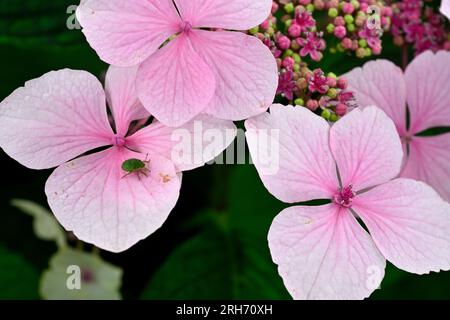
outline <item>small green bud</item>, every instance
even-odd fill
[[[330,88],[327,93],[327,97],[328,96],[333,99],[335,99],[337,97],[338,93],[337,89],[333,88]]]
[[[331,116],[331,114],[330,110],[326,109],[323,109],[322,113],[321,111],[321,117],[322,117],[327,120],[329,120]]]
[[[288,49],[284,52],[283,57],[290,57],[292,56],[294,52],[290,49]]]
[[[296,98],[298,99],[295,99],[294,104],[297,106],[304,106],[304,100],[300,98]]]
[[[314,5],[310,3],[311,4],[309,4],[306,6],[306,10],[309,12],[313,12],[315,9]]]
[[[286,27],[289,28],[292,24],[292,19],[289,19],[284,22]]]
[[[333,33],[335,28],[334,24],[331,24],[331,23],[327,25],[326,29],[328,33]]]
[[[359,1],[355,0],[351,0],[350,2],[356,10],[357,9],[361,6],[360,5]]]
[[[295,72],[299,72],[300,70],[300,65],[298,64],[294,64],[294,67],[293,68]]]
[[[370,48],[366,48],[365,51],[365,55],[366,57],[370,57],[372,54],[372,50]]]
[[[259,32],[259,26],[257,26],[249,30],[249,33],[253,35],[254,35]]]
[[[344,16],[344,21],[345,19],[346,24],[350,24],[354,22],[354,19],[352,15],[348,14]]]
[[[337,52],[336,48],[332,47],[330,47],[329,52],[333,54],[335,54]]]
[[[339,117],[334,113],[332,113],[329,120],[332,122],[334,122],[338,121]]]
[[[355,30],[356,29],[354,24],[352,23],[347,25],[347,30],[350,32],[354,32]]]
[[[330,8],[328,11],[328,16],[333,18],[337,17],[338,13],[338,10],[335,8]]]
[[[358,41],[359,47],[363,48],[366,48],[367,46],[367,41],[365,39],[361,39]]]
[[[297,53],[293,53],[292,56],[293,60],[294,58],[295,63],[299,63],[301,62],[301,58],[299,54]]]
[[[336,79],[338,78],[336,74],[332,72],[330,72],[326,75],[331,78]]]
[[[293,4],[294,3],[289,3],[284,6],[284,10],[288,13],[292,13],[293,12],[295,8]]]

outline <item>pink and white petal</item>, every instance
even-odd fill
[[[294,299],[315,299],[328,300],[363,299],[367,297],[378,287],[384,277],[385,261],[368,234],[358,223],[351,213],[333,204],[315,207],[311,206],[296,206],[285,209],[275,218],[270,228],[268,238],[271,254],[286,287]]]
[[[442,0],[441,3],[440,12],[445,15],[449,20],[450,18],[450,0]]]
[[[165,126],[158,121],[137,132],[127,139],[127,146],[133,150],[139,151],[144,154],[154,154],[159,155],[171,160],[175,165],[179,172],[193,169],[202,166],[206,163],[214,159],[219,155],[232,143],[236,136],[237,131],[236,127],[232,121],[220,120],[207,115],[199,115],[195,119],[180,127],[174,128]]]
[[[138,71],[137,82],[137,86],[139,97],[146,109],[158,120],[167,126],[176,127],[184,124],[191,120],[204,110],[213,97],[216,86],[216,82],[213,73],[207,64],[201,59],[192,46],[191,41],[186,35],[182,34],[168,44],[153,55],[145,62],[141,65]]]
[[[331,149],[337,164],[343,186],[353,185],[354,191],[359,191],[388,181],[397,176],[400,172],[403,156],[403,151],[400,139],[394,124],[390,118],[380,109],[372,106],[361,109],[355,109],[336,123],[331,127],[330,140]]]
[[[424,137],[414,136],[409,145],[409,154],[404,168],[402,172],[401,176],[407,178],[424,181],[436,190],[446,201],[450,202],[450,134],[443,134],[443,135]]]
[[[365,193],[359,195],[354,199],[353,208],[363,220],[378,248],[385,257],[397,267],[406,271],[419,274],[424,274],[433,271],[450,270],[450,205],[441,199],[439,195],[430,187],[422,182],[400,178],[379,186]]]
[[[124,177],[125,173],[121,168],[122,162],[133,157],[144,160],[145,155],[135,153],[125,149],[119,149],[114,147],[104,151],[79,158],[58,167],[49,178],[46,184],[45,189],[49,204],[56,217],[66,230],[71,231],[80,239],[103,249],[113,252],[120,252],[126,250],[139,241],[147,237],[160,228],[177,202],[181,183],[172,163],[166,159],[155,156],[150,157],[148,177],[142,176],[138,177],[136,173]]]
[[[276,60],[268,48],[257,38],[239,32],[219,31],[215,32],[200,30],[195,30],[190,36],[197,51],[202,58],[208,65],[213,70],[217,84],[214,96],[206,109],[207,113],[222,119],[240,121],[265,112],[273,102],[278,84],[278,74]]]
[[[406,86],[404,76],[402,70],[390,61],[386,60],[377,60],[368,62],[361,68],[356,68],[343,76],[348,80],[349,85],[348,90],[354,93],[358,106],[362,108],[368,106],[374,105],[382,109],[394,122],[401,136],[407,132],[406,121]]]
[[[256,1],[252,0],[198,0],[194,1],[190,0],[174,0],[184,21],[188,21],[195,27],[221,28],[239,30],[248,30],[258,25],[268,18],[272,7],[272,0],[260,0]]]
[[[450,81],[450,52],[442,51],[437,52],[436,54],[430,51],[426,51],[418,56],[410,63],[405,72],[405,76],[407,87],[407,100],[410,112],[411,133],[417,133],[432,127],[445,126],[450,126],[450,97],[448,94],[448,84]]]
[[[331,199],[338,189],[339,183],[337,177],[335,164],[328,143],[329,131],[330,127],[326,121],[305,108],[277,105],[273,105],[270,110],[270,114],[266,113],[250,119],[245,122],[246,132],[246,137],[252,160],[265,186],[269,192],[282,201],[291,203],[316,199]]]
[[[123,136],[127,134],[131,121],[142,119],[151,116],[138,99],[135,85],[138,66],[125,68],[110,66],[106,75],[105,88],[107,100],[112,112],[114,119],[117,133]]]
[[[37,169],[43,169],[52,168],[92,149],[110,144],[113,133],[108,121],[106,107],[105,95],[101,84],[94,76],[84,71],[78,71],[65,69],[48,73],[39,78],[28,81],[25,86],[16,90],[0,104],[0,146],[7,154],[28,168]]]
[[[141,63],[158,49],[169,37],[177,32],[181,21],[172,0],[149,0],[145,1],[139,0],[86,0],[80,4],[77,10],[77,18],[83,28],[83,32],[89,43],[103,61],[113,65],[127,67],[137,65]]]

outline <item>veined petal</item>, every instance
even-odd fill
[[[177,202],[181,183],[172,163],[166,159],[156,156],[149,157],[147,177],[142,173],[140,177],[135,173],[124,177],[126,173],[121,168],[123,161],[133,158],[144,160],[145,155],[114,147],[104,151],[79,158],[62,165],[56,169],[48,179],[45,189],[49,204],[56,217],[66,230],[73,231],[78,238],[108,251],[119,252],[126,250],[139,241],[145,238],[160,228]]]
[[[193,48],[190,40],[186,35],[182,34],[159,50],[140,66],[138,73],[137,80],[137,86],[139,97],[146,109],[157,119],[165,125],[174,127],[182,125],[188,122],[204,110],[213,97],[216,86],[214,75],[210,68],[199,56]]]
[[[138,99],[135,85],[137,73],[137,66],[125,68],[110,66],[107,72],[106,77],[105,89],[107,100],[112,112],[115,122],[116,130],[118,134],[125,136],[128,131],[131,121],[145,118],[151,116]]]
[[[416,133],[432,127],[445,126],[450,126],[450,97],[448,93],[448,85],[450,81],[450,52],[442,51],[435,53],[428,51],[416,57],[408,66],[405,72],[405,76],[407,87],[407,100],[410,112],[410,132]]]
[[[450,270],[450,205],[442,200],[434,190],[423,182],[406,179],[396,179],[357,196],[353,202],[353,208],[362,219],[367,227],[378,248],[385,257],[397,267],[412,273],[423,274],[431,271]]]
[[[403,177],[424,181],[436,190],[445,200],[450,202],[450,134],[443,134],[443,135],[423,137],[414,136],[409,144],[409,152],[405,167],[401,175]]]
[[[330,127],[326,121],[305,108],[301,108],[289,106],[273,105],[270,110],[270,114],[266,113],[250,119],[245,122],[247,141],[252,159],[265,186],[269,192],[282,201],[291,203],[316,199],[331,199],[338,189],[339,185],[336,172],[336,167],[329,147],[328,140]]]
[[[379,285],[384,276],[385,261],[369,236],[348,210],[344,210],[333,204],[315,207],[311,206],[296,206],[283,210],[274,220],[270,228],[268,239],[271,254],[286,287],[294,299],[331,299],[335,300],[350,299],[362,299],[368,297]]]
[[[181,20],[171,0],[86,0],[80,4],[77,10],[77,18],[89,43],[99,55],[101,59],[110,64],[124,67],[138,65],[151,55],[162,45],[164,41],[177,32]]]
[[[353,185],[353,190],[358,191],[386,182],[395,177],[400,173],[403,155],[403,150],[399,136],[393,122],[381,109],[372,106],[362,109],[355,109],[332,126],[330,136],[330,144],[332,152],[337,163],[343,187]]]
[[[156,122],[137,132],[127,139],[127,146],[133,150],[143,153],[160,155],[172,161],[175,165],[178,171],[190,170],[202,166],[223,152],[232,142],[235,138],[237,129],[232,121],[220,120],[207,115],[199,115],[195,119],[180,127],[175,128],[164,126],[162,123]]]
[[[356,68],[343,76],[348,80],[349,84],[348,89],[355,94],[356,101],[361,108],[374,105],[382,109],[394,122],[401,136],[407,132],[406,123],[406,86],[404,76],[402,70],[390,61],[386,60],[378,60],[368,62],[361,68]]]
[[[265,112],[273,102],[278,84],[278,71],[275,58],[268,48],[258,38],[238,32],[220,31],[215,32],[200,30],[194,30],[190,36],[199,55],[213,71],[216,81],[215,93],[208,105],[206,112],[218,118],[237,121],[246,119]]]
[[[272,0],[207,0],[174,0],[184,21],[189,21],[194,27],[225,28],[223,29],[245,30],[250,29],[260,24],[269,16],[272,6]]]
[[[25,86],[16,90],[0,104],[0,145],[7,154],[25,166],[34,169],[44,169],[54,167],[90,150],[96,148],[110,144],[113,133],[107,118],[105,94],[101,84],[94,76],[84,71],[78,71],[65,69],[48,73],[39,78],[26,82]]]

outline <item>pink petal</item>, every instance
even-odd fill
[[[407,131],[406,124],[406,88],[404,76],[402,70],[391,62],[386,60],[378,60],[368,62],[361,68],[356,68],[343,76],[348,80],[350,91],[354,92],[356,100],[359,107],[364,107],[374,105],[382,109],[394,122],[401,136]]]
[[[7,154],[25,166],[35,169],[44,169],[53,167],[63,163],[89,150],[110,144],[113,133],[107,119],[105,96],[102,86],[96,78],[87,72],[67,69],[48,73],[39,78],[27,82],[24,87],[17,89],[0,104],[0,145]]]
[[[441,13],[445,15],[449,20],[450,18],[450,0],[442,0],[440,9]]]
[[[357,191],[383,183],[393,178],[399,174],[401,169],[403,154],[401,142],[393,122],[381,109],[372,106],[362,109],[356,109],[334,124],[331,130],[330,137],[330,146],[337,163],[343,186],[353,185],[353,189]]]
[[[424,137],[414,137],[409,145],[409,153],[406,165],[401,175],[404,177],[424,181],[436,190],[445,200],[450,202],[450,134],[443,134],[443,135]]]
[[[144,154],[157,154],[169,159],[175,164],[178,171],[190,170],[202,166],[223,152],[232,142],[236,136],[236,128],[233,122],[217,119],[207,115],[201,115],[181,127],[175,128],[167,127],[160,123],[156,122],[145,128],[137,132],[132,136],[127,139],[127,146]]]
[[[343,210],[333,204],[315,207],[301,206],[291,207],[282,211],[274,220],[270,228],[268,238],[271,254],[286,287],[294,299],[362,299],[368,297],[379,285],[384,276],[385,260],[381,255],[368,235],[349,211]]]
[[[329,126],[325,120],[304,108],[288,106],[275,105],[270,108],[270,114],[266,113],[250,119],[245,122],[247,141],[252,159],[265,186],[269,192],[282,201],[291,203],[316,199],[330,199],[338,189],[339,183],[337,179],[335,163],[328,146]]]
[[[73,231],[78,238],[108,251],[119,252],[126,250],[139,241],[145,238],[160,228],[177,202],[181,183],[172,163],[163,158],[155,156],[150,157],[148,178],[144,176],[140,178],[135,174],[124,177],[125,173],[121,168],[122,161],[132,158],[144,160],[145,155],[135,153],[127,150],[114,147],[104,151],[79,158],[58,167],[48,179],[45,189],[49,204],[56,217],[66,230]]]
[[[396,179],[357,196],[353,203],[353,208],[363,220],[381,253],[398,268],[414,273],[423,274],[431,271],[450,270],[450,205],[442,200],[436,192],[425,183],[407,179]]]
[[[161,122],[166,125],[174,127],[182,125],[188,122],[205,109],[213,96],[216,85],[213,73],[207,65],[198,55],[193,48],[191,43],[188,37],[182,34],[151,56],[147,61],[143,63],[139,69],[137,79],[137,87],[140,98],[145,108]]]
[[[448,84],[450,81],[450,52],[440,51],[435,54],[430,51],[421,54],[413,60],[406,70],[405,75],[407,87],[407,100],[410,112],[411,126],[410,132],[416,133],[432,127],[445,126],[450,126],[450,97],[448,94]]]
[[[103,60],[110,64],[118,66],[133,66],[141,63],[159,48],[165,40],[178,31],[181,21],[173,4],[172,0],[88,0],[81,3],[77,11],[77,18],[89,43]]]
[[[128,131],[131,120],[132,121],[145,118],[151,116],[138,100],[137,93],[135,86],[137,71],[137,67],[122,68],[118,67],[110,66],[106,75],[105,89],[108,102],[113,114],[117,133],[123,136],[125,136]]]
[[[214,72],[217,84],[215,94],[206,111],[208,113],[219,118],[238,121],[254,116],[266,111],[273,102],[278,84],[278,72],[275,58],[267,47],[257,38],[238,32],[214,32],[197,30],[190,35],[197,50],[202,58]]]
[[[272,0],[206,0],[200,1],[184,0],[174,0],[180,12],[183,20],[190,22],[194,27],[202,27],[219,28],[239,30],[245,30],[250,29],[260,24],[269,16],[272,6]]]

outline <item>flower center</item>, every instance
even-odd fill
[[[94,275],[90,270],[84,269],[82,270],[81,271],[81,281],[84,283],[90,283],[94,282]]]
[[[122,136],[117,134],[115,135],[114,135],[112,139],[112,143],[114,146],[121,147],[125,146],[126,142],[126,139]]]
[[[189,33],[192,29],[192,25],[187,21],[183,21],[182,23],[181,21],[180,28],[180,32]]]
[[[338,193],[335,194],[334,198],[334,202],[339,205],[346,208],[350,208],[352,205],[353,198],[354,198],[356,194],[355,193],[352,189],[354,188],[351,184],[346,187],[342,188],[339,188]]]

